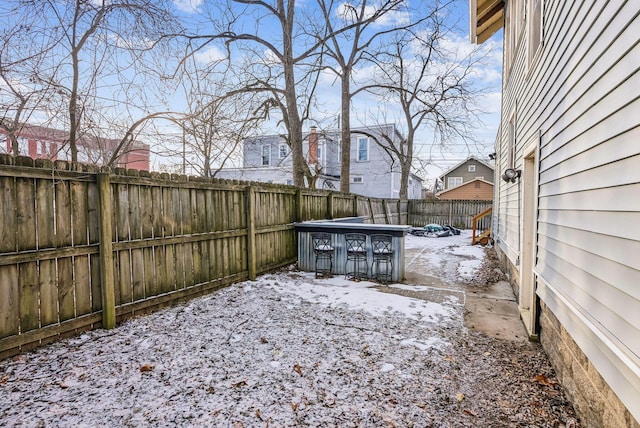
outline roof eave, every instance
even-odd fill
[[[470,42],[480,44],[487,40],[501,28],[503,27],[504,21],[504,0],[470,0],[469,6],[470,18]]]

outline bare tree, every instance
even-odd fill
[[[430,16],[425,27],[419,31],[409,31],[397,34],[395,38],[386,42],[389,49],[377,55],[375,81],[363,88],[379,96],[382,103],[399,106],[397,113],[401,127],[407,133],[402,139],[394,139],[387,136],[374,140],[399,162],[401,169],[400,198],[406,198],[410,173],[413,162],[416,133],[420,129],[433,132],[434,143],[442,145],[460,141],[473,141],[473,123],[478,121],[479,108],[474,103],[484,89],[475,87],[473,79],[475,66],[482,61],[483,55],[478,49],[459,53],[448,39],[444,14],[437,13]]]
[[[244,93],[260,94],[263,98],[260,110],[266,120],[275,108],[281,115],[281,123],[286,130],[285,139],[291,148],[293,181],[295,186],[304,187],[305,177],[310,174],[303,155],[303,123],[307,116],[306,108],[311,97],[307,90],[313,90],[314,78],[306,71],[301,71],[304,64],[317,49],[318,43],[306,48],[301,40],[302,34],[296,20],[296,0],[276,0],[271,3],[260,0],[229,0],[212,13],[216,34],[187,36],[196,53],[210,46],[216,41],[224,42],[229,56],[233,57],[238,54],[244,57],[244,61],[238,62],[236,88],[230,91],[229,96]]]
[[[139,75],[142,57],[154,45],[153,41],[160,40],[165,31],[177,32],[177,22],[170,12],[171,6],[169,0],[10,0],[13,6],[13,13],[18,23],[36,38],[48,33],[55,34],[58,43],[52,48],[48,66],[38,70],[33,79],[41,84],[54,88],[59,102],[65,106],[69,136],[68,140],[72,161],[78,161],[78,143],[87,131],[100,126],[100,110],[118,104],[114,94],[118,91],[128,92]],[[53,111],[56,106],[50,106],[49,111]]]
[[[15,25],[0,29],[0,128],[5,131],[11,143],[11,153],[16,157],[19,153],[18,137],[25,122],[44,104],[46,100],[54,95],[55,87],[39,80],[37,75],[46,62],[47,57],[58,41],[54,34],[42,34],[34,38],[31,29],[20,25]]]
[[[324,32],[319,38],[326,38],[328,43],[324,44],[324,54],[332,59],[332,63],[325,63],[324,67],[334,73],[340,80],[341,93],[340,98],[341,158],[340,191],[349,192],[350,177],[351,107],[352,100],[363,88],[357,86],[352,89],[353,71],[361,62],[375,61],[375,55],[383,48],[384,40],[394,33],[407,30],[419,24],[425,18],[420,15],[414,20],[409,20],[410,13],[406,8],[408,3],[403,0],[363,0],[359,3],[339,2],[332,0],[317,0],[323,16]]]

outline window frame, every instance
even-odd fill
[[[363,184],[364,182],[364,177],[365,176],[357,174],[359,175],[352,175],[350,176],[350,180],[351,184]]]
[[[285,159],[288,155],[289,154],[288,145],[285,143],[280,143],[278,153],[279,159]]]
[[[468,165],[468,171],[466,172],[476,172],[476,165]]]
[[[526,18],[527,36],[527,63],[529,67],[536,59],[544,43],[544,0],[527,0],[528,13]],[[535,27],[537,27],[537,32],[533,32]]]
[[[261,165],[264,166],[270,166],[271,164],[271,144],[262,144],[261,147]],[[265,154],[265,148],[266,150],[266,157]]]
[[[462,185],[464,181],[463,182],[463,177],[459,176],[449,176],[451,177],[447,177],[447,187],[445,188],[449,189]],[[457,184],[451,185],[452,180],[459,181],[459,184]]]
[[[357,143],[356,148],[357,146],[356,161],[359,162],[368,162],[370,157],[369,154],[369,138],[367,137],[366,137],[361,136],[357,137]],[[366,156],[365,155],[365,159],[361,158],[362,149],[361,145],[362,145],[363,142],[365,144],[365,148],[364,152]]]

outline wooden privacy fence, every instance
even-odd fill
[[[354,216],[361,216],[369,223],[407,223],[407,201],[373,199],[347,194],[256,183],[247,183],[119,169],[111,173],[83,165],[0,155],[0,353],[0,358],[88,329],[113,326],[116,321],[210,291],[296,261],[297,251],[293,223],[297,221]]]
[[[415,226],[422,226],[433,223],[443,225],[447,224],[456,227],[464,229],[471,229],[473,225],[473,217],[491,207],[494,202],[483,200],[408,200],[409,223]],[[491,217],[481,219],[477,227],[482,230],[491,228]]]
[[[208,292],[238,281],[255,278],[258,274],[296,262],[297,252],[293,222],[320,219],[360,216],[368,223],[409,224],[421,226],[429,222],[461,224],[457,219],[467,216],[457,211],[483,211],[481,204],[463,204],[464,209],[449,201],[424,206],[418,201],[385,200],[340,193],[258,183],[251,183],[118,169],[112,172],[83,165],[0,155],[0,359],[93,327],[111,327],[119,320]],[[445,217],[417,212],[424,209],[445,211]]]

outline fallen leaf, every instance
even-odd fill
[[[65,389],[69,388],[69,386],[63,382],[59,382],[59,387],[63,389]]]
[[[241,422],[234,422],[233,424],[233,428],[244,428],[244,424]]]
[[[444,360],[447,361],[454,361],[455,359],[451,356],[448,355],[444,357]]]
[[[269,342],[268,341],[265,337],[261,337],[260,339],[261,343],[265,344]]]
[[[154,370],[155,366],[156,365],[150,364],[145,364],[141,366],[140,369],[141,372],[149,372]]]
[[[294,371],[300,375],[301,376],[303,376],[302,369],[301,371],[301,367],[300,365],[296,363],[294,366]]]
[[[457,400],[460,402],[464,401],[465,397],[466,396],[462,393],[458,393],[456,396]]]
[[[247,382],[244,380],[241,381],[233,384],[231,386],[235,388],[248,386]]]
[[[545,375],[542,374],[538,374],[540,375],[535,376],[533,380],[534,381],[546,386],[552,386],[558,383],[556,381],[552,379],[548,379]]]
[[[5,375],[2,376],[2,378],[0,378],[0,384],[4,384],[8,381],[9,377],[9,376],[5,374]]]
[[[211,394],[215,392],[215,389],[211,386],[209,386],[206,390],[207,393]]]
[[[262,420],[260,411],[261,410],[257,409],[256,408],[255,415],[257,418]]]
[[[467,414],[471,416],[477,417],[477,414],[470,410],[466,409],[465,410],[464,408],[463,413]]]
[[[484,354],[485,356],[489,356],[492,354],[489,352],[485,352]]]
[[[292,410],[295,412],[297,410],[299,403],[291,403]]]

